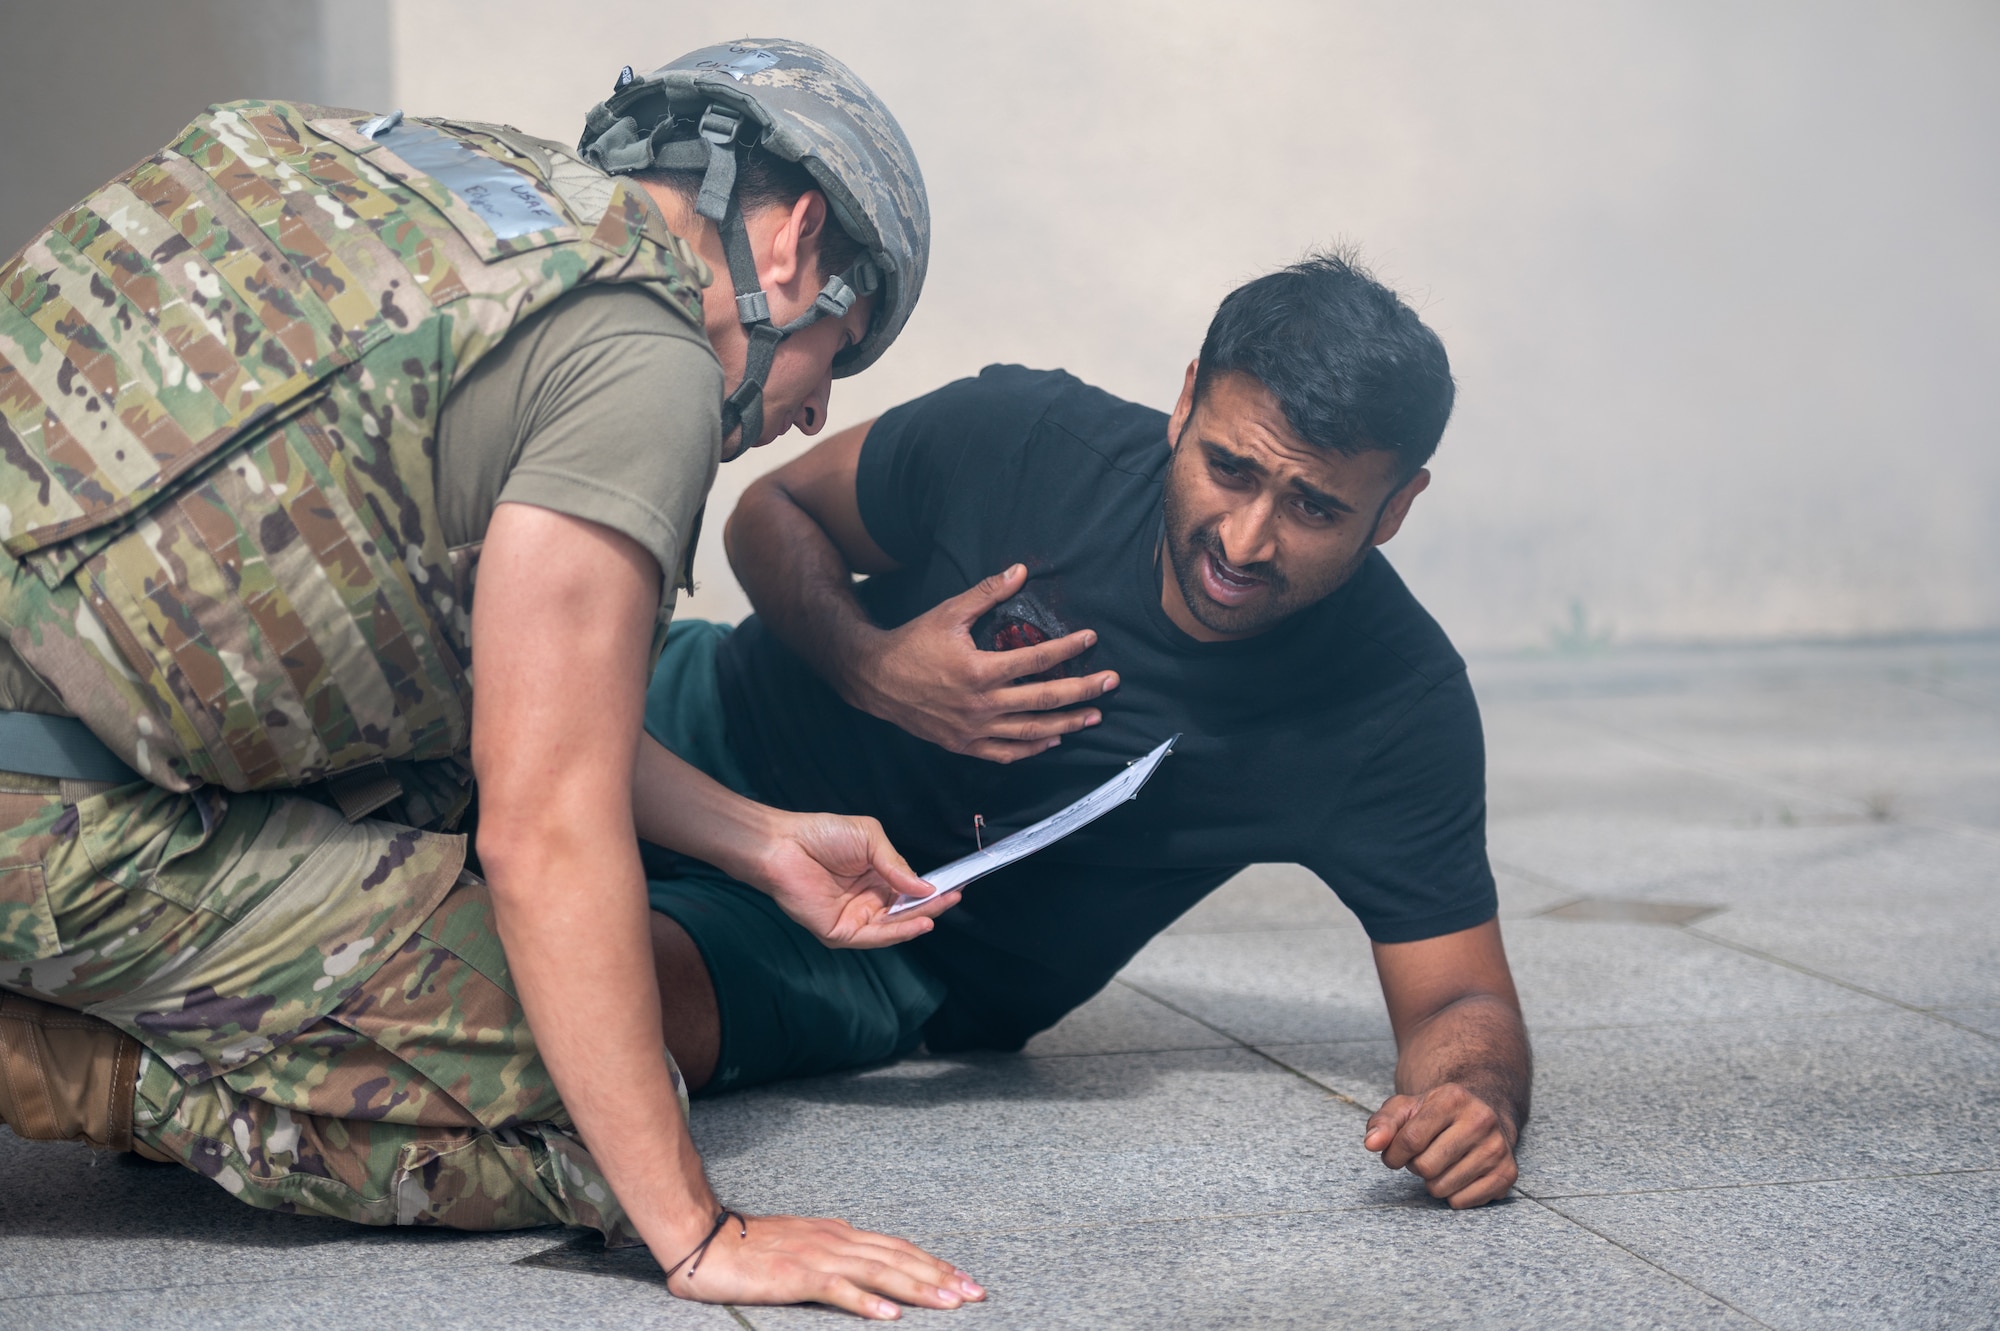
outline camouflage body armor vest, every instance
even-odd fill
[[[121,759],[159,786],[182,791],[207,783],[238,791],[300,786],[380,761],[447,759],[470,744],[469,594],[475,550],[447,551],[437,521],[432,472],[438,416],[450,388],[526,317],[585,283],[642,283],[701,328],[699,285],[708,274],[633,182],[608,177],[557,147],[501,127],[377,117],[282,103],[240,102],[209,108],[177,141],[63,215],[0,271],[0,615],[14,649]]]

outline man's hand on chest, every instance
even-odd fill
[[[1006,764],[1059,745],[1062,736],[1098,723],[1102,714],[1085,705],[1117,687],[1118,676],[1109,670],[1071,679],[1053,673],[1096,643],[1096,633],[1087,628],[1052,637],[1048,626],[1018,615],[1001,625],[980,622],[1017,595],[1026,581],[1026,569],[1016,564],[885,634],[882,649],[845,671],[841,692],[850,703],[948,751]],[[993,646],[974,640],[974,626],[995,629]]]

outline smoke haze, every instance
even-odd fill
[[[1323,243],[1348,242],[1443,335],[1461,385],[1459,410],[1392,559],[1462,646],[1545,646],[1556,631],[1672,641],[2000,628],[2000,413],[1988,384],[2000,352],[1999,7],[1978,3],[1612,3],[1541,0],[1498,6],[1313,0],[1021,2],[945,6],[885,0],[717,5],[601,0],[580,8],[526,0],[391,0],[358,10],[297,4],[301,31],[365,11],[377,29],[341,27],[343,87],[389,87],[408,112],[501,120],[568,141],[624,62],[646,69],[700,43],[778,32],[827,45],[894,107],[924,163],[937,219],[931,282],[906,336],[878,368],[835,387],[833,426],[847,425],[995,360],[1062,367],[1124,396],[1167,408],[1216,302],[1234,285]],[[732,620],[745,612],[715,534],[745,482],[798,449],[794,438],[724,468],[687,612]],[[280,94],[269,61],[200,97]],[[56,114],[46,97],[21,110],[47,134]],[[156,146],[200,103],[137,136]]]

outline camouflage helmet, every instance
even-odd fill
[[[752,341],[744,383],[733,396],[725,431],[740,417],[748,441],[761,421],[760,386],[778,341],[823,316],[841,317],[859,296],[879,296],[867,335],[834,359],[835,376],[856,374],[877,360],[903,328],[920,294],[928,262],[930,220],[926,190],[913,151],[887,106],[841,62],[816,47],[785,39],[745,39],[693,51],[641,77],[622,69],[611,97],[590,110],[579,148],[585,158],[613,175],[658,169],[704,171],[696,212],[716,223],[725,247],[742,320]],[[739,151],[753,146],[803,167],[826,197],[835,220],[868,254],[847,273],[830,278],[811,311],[783,328],[773,327],[733,196]]]

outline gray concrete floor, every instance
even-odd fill
[[[912,1319],[961,1327],[1478,1326],[1990,1327],[2000,1320],[2000,638],[1923,643],[1610,653],[1476,663],[1491,752],[1492,836],[1506,931],[1539,1054],[1536,1107],[1516,1197],[1476,1213],[1450,1213],[1359,1149],[1365,1112],[1388,1093],[1394,1057],[1362,934],[1327,892],[1296,868],[1250,869],[1147,948],[1103,995],[1018,1056],[912,1062],[699,1103],[695,1126],[721,1194],[740,1207],[840,1215],[920,1240],[990,1285],[988,1306]],[[12,1327],[798,1327],[833,1324],[825,1309],[717,1309],[678,1303],[650,1284],[656,1269],[558,1230],[496,1236],[370,1231],[249,1211],[191,1174],[0,1136],[0,1325]]]

